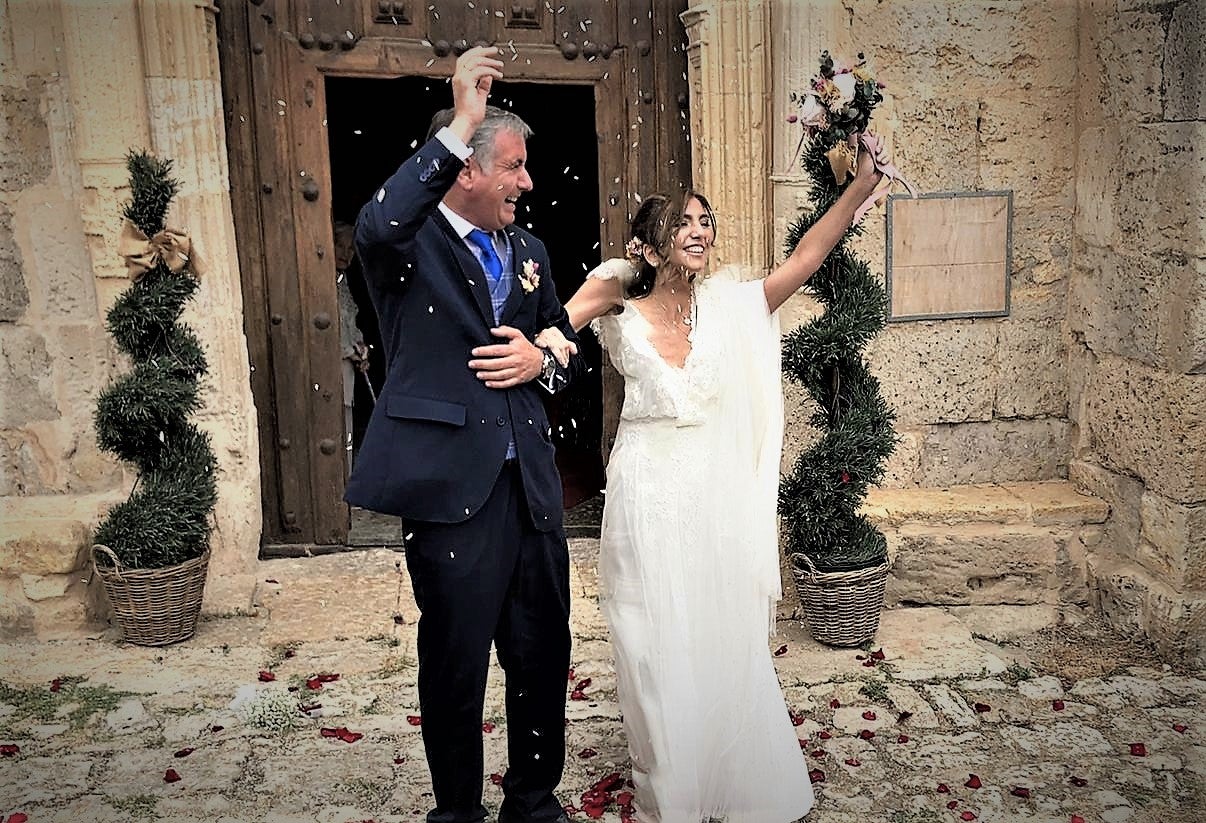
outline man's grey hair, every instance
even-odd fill
[[[499,133],[505,131],[511,132],[526,140],[533,134],[531,127],[514,112],[487,105],[484,119],[468,143],[479,166],[487,170],[491,170],[496,137]],[[449,108],[437,112],[432,119],[427,137],[430,141],[440,129],[449,126],[455,117],[455,109]]]

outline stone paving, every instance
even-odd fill
[[[395,552],[370,550],[315,558],[263,561],[257,615],[204,619],[194,640],[161,650],[120,644],[116,631],[0,646],[0,821],[242,821],[326,823],[417,820],[431,805],[414,689],[414,604]],[[955,821],[1062,823],[1201,823],[1206,820],[1206,673],[1186,669],[1086,623],[1051,627],[1048,613],[1022,607],[946,610],[931,608],[887,610],[872,648],[837,651],[817,645],[793,620],[783,620],[770,644],[819,796],[807,823],[941,823]],[[583,793],[618,773],[610,798],[620,800],[627,766],[604,623],[594,597],[595,540],[572,540],[575,647],[568,729],[569,757],[561,798],[585,822]],[[489,776],[506,768],[501,671],[492,674],[486,709],[486,802],[493,813],[502,795]],[[602,821],[619,822],[624,808],[616,801],[602,807]]]

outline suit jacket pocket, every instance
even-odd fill
[[[386,413],[388,417],[438,422],[456,426],[464,426],[466,418],[466,408],[463,404],[398,394],[386,396]]]

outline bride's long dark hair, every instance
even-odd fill
[[[698,199],[711,222],[715,238],[716,222],[712,208],[704,195],[689,188],[676,195],[652,194],[644,199],[631,221],[631,236],[642,243],[650,245],[663,260],[669,259],[677,233],[687,206],[693,198]],[[655,284],[657,269],[641,256],[639,269],[627,289],[627,297],[637,299],[649,296]]]

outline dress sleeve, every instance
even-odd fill
[[[607,281],[617,281],[617,288],[624,292],[635,277],[636,269],[624,258],[611,258],[601,263],[588,273],[587,278]],[[589,325],[604,350],[615,350],[618,332],[617,323],[614,315],[604,315],[591,321]]]

